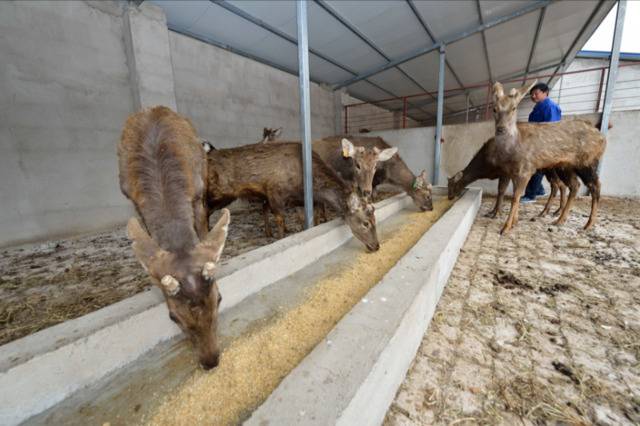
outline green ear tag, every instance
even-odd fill
[[[414,180],[412,184],[412,189],[415,190],[416,190],[418,186],[417,183],[418,183],[417,178],[414,178]]]

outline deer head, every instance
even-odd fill
[[[261,142],[262,143],[264,143],[270,141],[274,141],[279,137],[282,132],[283,128],[282,127],[276,128],[265,128],[267,127],[263,128],[263,138]]]
[[[219,351],[217,337],[217,324],[218,310],[221,299],[214,276],[226,239],[230,217],[229,211],[224,209],[221,218],[203,240],[187,253],[170,253],[159,246],[143,228],[136,218],[131,218],[127,228],[129,237],[133,242],[134,253],[155,284],[162,290],[169,310],[169,316],[192,340],[198,352],[200,364],[206,369],[217,367],[219,360]]]
[[[377,251],[380,246],[377,236],[375,214],[375,210],[374,206],[366,201],[355,193],[351,193],[347,199],[347,208],[345,214],[345,221],[351,229],[355,237],[365,244],[369,251]]]
[[[348,139],[342,139],[342,157],[352,159],[353,163],[354,180],[357,187],[366,198],[371,197],[373,186],[373,180],[376,170],[377,164],[388,160],[394,156],[397,152],[397,148],[395,147],[382,150],[376,147],[368,148],[361,146],[354,146]]]
[[[522,99],[526,96],[529,91],[537,82],[537,80],[528,86],[523,86],[518,89],[514,88],[505,96],[503,85],[497,81],[493,87],[493,101],[494,105],[493,109],[496,129],[496,135],[515,134],[517,130],[516,126],[517,114],[517,108]]]
[[[415,177],[409,194],[418,208],[423,211],[429,211],[433,210],[432,197],[432,185],[428,183],[427,178],[426,170],[424,170],[416,177]]]
[[[448,199],[450,200],[456,197],[461,192],[464,187],[462,184],[463,182],[462,177],[463,179],[463,172],[461,171],[452,177],[448,179]]]

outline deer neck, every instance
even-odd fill
[[[520,138],[518,127],[514,118],[514,120],[506,127],[507,131],[501,135],[496,132],[495,137],[496,142],[498,146],[507,147],[515,146]]]

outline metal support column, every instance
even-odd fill
[[[437,186],[440,172],[440,155],[443,119],[444,97],[445,64],[445,47],[443,44],[439,49],[439,63],[438,86],[437,112],[436,130],[434,152],[434,161],[433,176],[432,183]]]
[[[608,130],[608,126],[612,109],[613,98],[618,72],[619,56],[622,36],[627,2],[627,0],[619,0],[616,16],[616,20],[612,44],[611,55],[608,73],[607,82],[604,98],[603,109],[601,124],[601,132],[606,136]]]
[[[310,99],[309,76],[308,41],[307,6],[306,0],[297,0],[297,19],[299,82],[300,112],[300,127],[302,135],[302,152],[304,193],[305,227],[307,230],[313,226],[313,190],[311,133],[310,118]]]

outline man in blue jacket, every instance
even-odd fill
[[[529,116],[528,122],[553,122],[561,120],[561,110],[559,106],[548,97],[549,91],[549,87],[544,83],[538,83],[531,88],[530,93],[531,98],[536,104]],[[521,198],[521,202],[526,203],[534,202],[537,196],[541,196],[545,195],[544,189],[542,185],[543,173],[537,171],[531,178],[526,188],[524,196]]]

